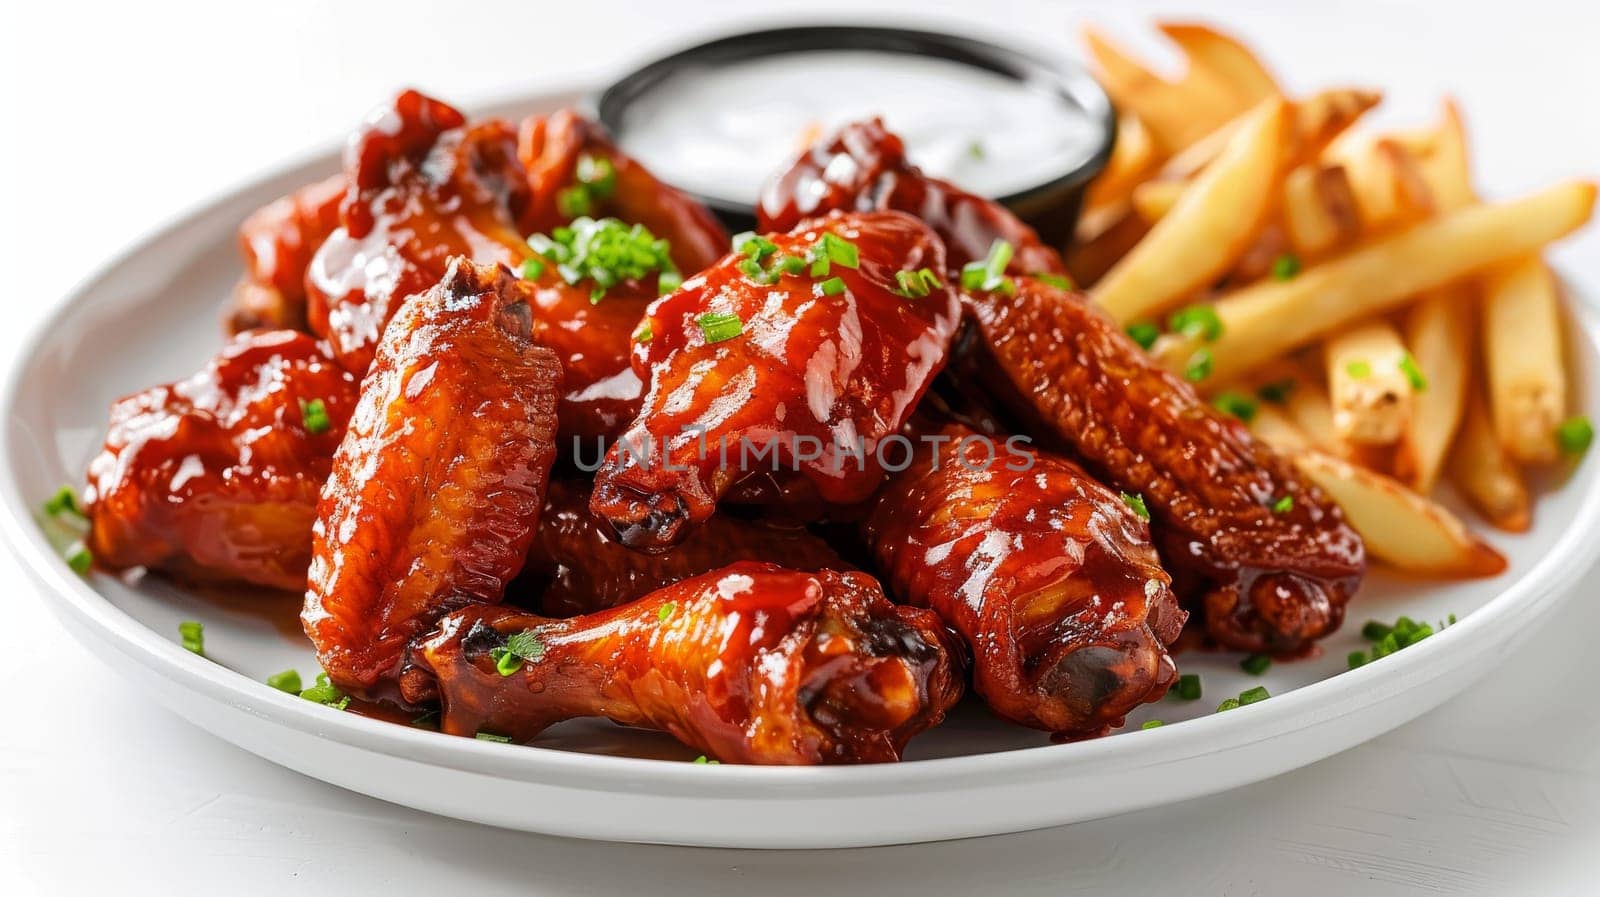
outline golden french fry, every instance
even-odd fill
[[[1297,256],[1305,263],[1351,244],[1360,236],[1361,224],[1353,190],[1343,166],[1310,163],[1291,170],[1285,178],[1281,212],[1287,237]]]
[[[1116,142],[1105,168],[1090,185],[1085,196],[1085,214],[1090,214],[1126,201],[1136,185],[1150,177],[1160,164],[1161,158],[1153,137],[1137,116],[1128,111],[1118,115]]]
[[[1506,569],[1506,558],[1471,532],[1456,516],[1440,505],[1412,491],[1394,479],[1317,451],[1303,451],[1292,456],[1297,469],[1326,493],[1343,510],[1351,525],[1361,534],[1370,555],[1405,572],[1436,577],[1477,577],[1497,575]]]
[[[1340,456],[1348,456],[1349,449],[1338,436],[1334,426],[1333,408],[1328,392],[1318,378],[1303,377],[1298,380],[1286,397],[1284,406],[1287,414],[1300,430],[1310,438],[1314,446],[1326,452]]]
[[[1404,324],[1404,340],[1423,384],[1415,394],[1412,412],[1395,457],[1396,475],[1421,494],[1431,492],[1459,424],[1468,383],[1472,353],[1470,317],[1467,311],[1473,307],[1472,288],[1466,284],[1456,284],[1425,295],[1407,314]]]
[[[1303,100],[1290,103],[1290,127],[1283,132],[1287,143],[1282,154],[1286,165],[1294,166],[1313,161],[1338,137],[1381,100],[1381,93],[1359,88],[1339,88],[1323,91]],[[1236,117],[1173,156],[1161,169],[1161,179],[1182,180],[1191,178],[1217,158],[1242,122]]]
[[[1423,175],[1440,211],[1453,211],[1475,203],[1477,198],[1472,182],[1465,127],[1458,108],[1453,99],[1447,99],[1443,106],[1440,124],[1432,131],[1427,153],[1421,154]]]
[[[1514,200],[1465,208],[1361,246],[1305,270],[1291,280],[1259,282],[1222,297],[1214,304],[1223,332],[1211,346],[1194,337],[1166,340],[1156,346],[1158,356],[1170,370],[1185,371],[1196,353],[1203,349],[1211,358],[1211,375],[1223,383],[1237,378],[1274,357],[1362,319],[1389,312],[1419,294],[1447,284],[1473,272],[1527,254],[1581,226],[1592,214],[1597,188],[1590,182],[1572,181]]]
[[[1175,152],[1203,137],[1250,107],[1252,103],[1234,95],[1228,84],[1211,71],[1192,65],[1180,81],[1174,82],[1163,78],[1123,51],[1096,29],[1087,26],[1084,37],[1101,83],[1119,109],[1128,110],[1139,116],[1165,152]]]
[[[1331,159],[1345,168],[1353,190],[1362,226],[1367,233],[1374,233],[1406,225],[1430,216],[1436,208],[1418,156],[1400,142],[1388,137],[1342,141],[1328,153]]]
[[[1257,438],[1275,450],[1285,454],[1291,454],[1316,447],[1310,437],[1295,424],[1286,414],[1275,407],[1265,405],[1258,407],[1250,423],[1251,432]]]
[[[1407,369],[1409,357],[1397,329],[1382,318],[1363,323],[1335,335],[1328,340],[1324,350],[1329,395],[1332,403],[1334,432],[1342,441],[1367,445],[1386,445],[1399,440],[1411,416],[1415,386]]]
[[[1525,532],[1531,524],[1531,497],[1518,468],[1504,449],[1495,433],[1486,400],[1476,384],[1469,394],[1460,428],[1447,459],[1447,471],[1454,486],[1493,526],[1512,532]]]
[[[1174,208],[1094,286],[1093,295],[1114,318],[1125,322],[1161,313],[1228,271],[1261,227],[1279,176],[1281,134],[1285,121],[1283,101],[1270,99],[1252,114],[1252,121],[1238,133],[1224,154],[1194,181]]]
[[[1151,180],[1140,184],[1132,190],[1131,201],[1134,209],[1142,219],[1152,224],[1160,220],[1175,206],[1189,185],[1185,180]]]
[[[1159,22],[1156,27],[1182,50],[1192,70],[1208,73],[1218,81],[1227,85],[1234,97],[1245,107],[1253,106],[1263,100],[1281,93],[1276,81],[1260,60],[1243,43],[1203,25],[1191,23]]]
[[[1525,463],[1550,463],[1560,455],[1555,433],[1564,415],[1567,398],[1559,301],[1552,273],[1537,256],[1529,256],[1490,272],[1483,278],[1483,345],[1487,391],[1497,437],[1513,457]]]

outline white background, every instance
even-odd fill
[[[189,727],[106,674],[41,607],[8,556],[0,560],[0,683],[0,894],[372,893],[445,888],[456,894],[1007,894],[1594,894],[1600,873],[1600,708],[1592,634],[1600,629],[1600,594],[1586,588],[1520,654],[1464,697],[1386,737],[1302,771],[1218,797],[1045,832],[926,846],[792,854],[601,845],[505,832],[444,820],[353,795],[274,767]],[[0,355],[82,275],[152,225],[259,171],[341,137],[367,107],[407,83],[460,103],[594,80],[692,36],[754,22],[863,20],[948,28],[1075,53],[1074,23],[1094,18],[1136,44],[1151,12],[1185,12],[1169,4],[1024,3],[1020,1],[772,4],[636,2],[364,3],[212,3],[10,3],[0,15]],[[1591,2],[1210,2],[1203,15],[1251,38],[1295,90],[1349,81],[1386,87],[1385,122],[1424,121],[1443,92],[1459,95],[1467,111],[1484,191],[1499,196],[1573,175],[1600,175],[1600,16]],[[1593,229],[1555,254],[1566,273],[1600,296],[1600,242]]]

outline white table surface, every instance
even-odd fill
[[[8,610],[0,643],[0,681],[8,683],[0,724],[0,894],[375,894],[446,887],[458,894],[979,894],[1176,893],[1249,895],[1594,894],[1600,865],[1600,714],[1590,633],[1600,628],[1600,594],[1577,595],[1513,661],[1459,699],[1381,739],[1296,773],[1220,796],[1068,828],[955,843],[823,853],[767,853],[610,845],[524,835],[454,822],[357,796],[280,769],[190,727],[107,675],[43,609],[8,555],[0,559],[0,596]],[[0,191],[1,350],[82,275],[151,225],[280,160],[341,137],[367,107],[407,83],[462,103],[588,79],[709,30],[757,21],[871,20],[958,28],[1072,50],[1074,23],[1092,17],[1141,44],[1139,24],[1153,12],[1183,12],[1169,4],[818,0],[795,4],[618,0],[594,3],[276,3],[111,4],[16,2],[0,13]],[[1474,136],[1482,187],[1498,196],[1573,175],[1600,173],[1600,16],[1591,2],[1209,2],[1204,14],[1253,38],[1294,89],[1346,81],[1387,87],[1383,122],[1423,121],[1446,90],[1462,98]],[[1555,254],[1568,274],[1600,291],[1600,241],[1593,229]]]

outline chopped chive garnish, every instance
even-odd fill
[[[1274,502],[1270,509],[1277,514],[1283,514],[1288,512],[1294,508],[1294,500],[1292,495],[1285,495]]]
[[[182,646],[186,650],[197,655],[204,656],[204,641],[203,624],[196,621],[183,621],[177,624]]]
[[[665,623],[673,614],[676,608],[676,602],[669,601],[662,604],[658,611],[658,623]]]
[[[1282,404],[1294,388],[1296,381],[1291,378],[1281,380],[1261,385],[1257,390],[1258,398],[1276,404]]]
[[[1213,307],[1205,304],[1196,304],[1175,311],[1168,317],[1168,329],[1183,336],[1214,343],[1223,333],[1222,321]]]
[[[1265,700],[1270,697],[1268,690],[1263,686],[1256,686],[1241,693],[1238,698],[1238,702],[1242,706],[1248,705]]]
[[[486,741],[500,743],[509,743],[511,740],[509,736],[480,731],[474,735],[476,740]]]
[[[1301,271],[1301,263],[1298,257],[1292,253],[1284,253],[1276,258],[1272,265],[1271,273],[1274,280],[1285,281],[1293,278]]]
[[[967,152],[972,158],[982,160],[985,156],[985,151],[982,141],[974,139],[969,145]]]
[[[546,269],[545,263],[536,258],[529,258],[523,261],[520,270],[520,275],[522,279],[529,280],[536,280],[543,274]]]
[[[1149,350],[1155,343],[1160,335],[1160,329],[1152,322],[1135,322],[1127,326],[1126,331],[1129,337],[1144,349]]]
[[[330,682],[326,673],[321,671],[316,677],[314,685],[300,692],[299,697],[343,711],[348,705],[351,698]]]
[[[741,320],[736,314],[709,312],[698,316],[697,322],[707,343],[712,344],[736,338],[743,333],[743,325]]]
[[[1199,700],[1202,695],[1202,684],[1199,674],[1184,674],[1180,676],[1174,690],[1179,698],[1188,701]]]
[[[1358,360],[1347,363],[1345,370],[1348,375],[1353,379],[1364,379],[1370,376],[1372,372],[1370,363],[1364,360]]]
[[[1242,705],[1239,699],[1230,697],[1221,702],[1217,708],[1217,712],[1223,712],[1238,708]]]
[[[710,759],[705,755],[701,755],[691,762],[695,765],[720,765],[719,760]]]
[[[671,259],[669,241],[657,238],[642,224],[628,225],[614,218],[594,219],[579,215],[569,226],[557,227],[548,235],[536,234],[528,238],[528,245],[539,256],[541,264],[553,264],[564,282],[574,287],[585,280],[592,284],[591,302],[599,302],[613,286],[628,280],[640,281],[654,273],[658,279],[658,292],[669,292],[681,284],[681,277]]]
[[[609,198],[615,190],[616,175],[612,163],[604,157],[595,157],[585,154],[579,156],[575,169],[575,183],[559,191],[556,196],[557,210],[564,217],[571,219],[592,215],[596,202]]]
[[[832,277],[815,285],[814,289],[817,295],[822,296],[837,296],[843,294],[846,290],[846,284],[840,277]]]
[[[916,271],[901,270],[896,272],[896,287],[894,291],[899,295],[909,298],[921,298],[927,296],[934,290],[943,286],[943,282],[936,273],[926,267]]]
[[[544,655],[547,648],[534,630],[522,630],[509,636],[505,645],[491,649],[489,653],[495,663],[497,671],[503,676],[509,676],[520,670],[526,662],[538,662]]]
[[[849,269],[857,269],[859,265],[858,249],[856,245],[830,232],[823,232],[820,244],[830,262],[837,264]]]
[[[1250,422],[1254,419],[1258,407],[1256,402],[1248,396],[1240,392],[1229,390],[1216,396],[1212,403],[1218,410],[1237,418],[1246,423]]]
[[[1347,656],[1348,669],[1355,669],[1364,665],[1367,661],[1367,656],[1365,652],[1361,651],[1352,651]]]
[[[1242,670],[1253,675],[1262,675],[1271,665],[1271,658],[1266,655],[1252,655],[1241,661],[1240,666]]]
[[[1384,638],[1392,632],[1392,627],[1377,621],[1369,621],[1362,626],[1361,634],[1364,639],[1375,642]]]
[[[1071,278],[1066,275],[1046,272],[1040,272],[1032,275],[1035,279],[1058,289],[1068,291],[1076,289],[1076,285]]]
[[[1141,730],[1150,730],[1164,725],[1164,721],[1157,719],[1152,719],[1140,725]]]
[[[1120,494],[1123,501],[1140,519],[1147,521],[1150,520],[1150,515],[1145,502],[1140,495],[1124,492]]]
[[[290,669],[268,676],[264,682],[272,688],[294,695],[299,695],[302,690],[302,681],[299,673],[293,669]]]
[[[308,400],[300,399],[299,403],[302,414],[303,425],[308,433],[315,435],[327,432],[331,427],[331,420],[328,415],[324,400],[319,398]]]
[[[48,516],[57,517],[64,513],[83,519],[88,519],[78,503],[76,491],[70,485],[62,485],[54,494],[43,503],[43,512]]]
[[[81,576],[87,575],[92,567],[93,559],[92,554],[82,539],[77,539],[68,544],[62,553],[65,560],[72,571]]]
[[[633,339],[640,343],[649,343],[653,338],[653,328],[650,319],[645,319],[633,335]]]
[[[734,238],[734,250],[748,258],[758,262],[765,260],[768,256],[776,252],[778,247],[774,242],[753,232],[744,232]]]
[[[1590,446],[1594,437],[1594,430],[1589,418],[1583,414],[1565,419],[1556,429],[1556,439],[1561,452],[1570,456],[1581,456]]]
[[[1194,352],[1190,357],[1186,366],[1184,376],[1190,382],[1202,382],[1211,375],[1214,365],[1214,359],[1210,349],[1203,347]]]
[[[999,292],[1003,294],[1009,294],[1015,290],[1015,283],[1004,274],[1014,254],[1014,247],[1007,241],[996,239],[992,244],[985,259],[968,263],[962,268],[960,284],[963,289]]]
[[[1428,382],[1411,353],[1404,353],[1400,361],[1398,367],[1406,378],[1414,392],[1421,392],[1427,390]]]

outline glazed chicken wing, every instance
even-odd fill
[[[567,480],[551,482],[547,502],[522,577],[535,579],[541,588],[538,605],[547,616],[568,617],[614,607],[637,599],[661,587],[743,560],[776,562],[799,572],[850,568],[826,542],[801,527],[718,514],[674,547],[658,553],[637,552],[619,544],[609,526],[589,512],[589,491]]]
[[[480,263],[519,263],[529,252],[515,220],[528,203],[528,188],[516,155],[516,133],[510,124],[496,120],[468,128],[463,114],[447,104],[408,89],[397,96],[391,105],[375,111],[350,141],[345,154],[346,194],[340,208],[339,225],[314,254],[307,277],[310,326],[330,341],[340,362],[359,375],[367,371],[384,327],[405,298],[434,286],[453,257],[464,256]]]
[[[255,331],[238,335],[201,372],[176,383],[154,387],[116,402],[104,448],[89,466],[87,502],[92,529],[87,543],[98,562],[112,568],[143,566],[197,581],[240,581],[281,589],[303,589],[317,499],[357,396],[357,379],[337,365],[313,337],[290,331]]]
[[[1337,507],[1243,428],[1201,401],[1191,386],[1165,372],[1082,296],[1062,291],[1028,275],[1064,273],[1061,258],[1002,206],[925,175],[905,160],[902,144],[875,122],[851,125],[812,150],[768,190],[761,208],[764,223],[779,225],[817,198],[819,208],[898,208],[924,216],[952,246],[952,264],[985,256],[996,239],[1016,247],[1008,267],[1015,288],[964,292],[963,302],[980,330],[961,366],[966,380],[986,386],[1036,433],[1070,449],[1093,473],[1117,488],[1142,496],[1151,511],[1157,543],[1175,575],[1178,592],[1203,606],[1207,629],[1221,644],[1242,650],[1292,654],[1339,627],[1346,602],[1365,571],[1364,547]]]
[[[250,329],[308,330],[305,278],[312,256],[339,225],[339,209],[345,193],[345,176],[337,175],[305,187],[258,210],[242,223],[238,237],[246,271],[234,292],[224,324],[230,334]]]
[[[1198,597],[1209,634],[1225,646],[1245,651],[1293,654],[1336,630],[1365,570],[1364,544],[1335,505],[1271,450],[1254,440],[1241,422],[1216,412],[1188,385],[1160,367],[1087,299],[1031,278],[1018,278],[1014,295],[974,294],[970,307],[983,335],[970,371],[1005,403],[1076,453],[1091,468],[1119,488],[1142,496],[1157,526],[1158,542],[1184,593]]]
[[[1161,699],[1177,675],[1166,648],[1179,635],[1185,615],[1178,607],[1143,520],[1120,498],[1071,462],[1011,443],[1005,445],[953,424],[924,439],[912,465],[889,479],[865,524],[865,533],[898,598],[933,610],[962,635],[973,654],[973,687],[997,715],[1021,724],[1073,736],[1101,735],[1140,703]]]
[[[1015,248],[1014,265],[1023,272],[1061,272],[1061,262],[1055,251],[1042,243],[1033,229],[999,205],[939,179],[927,177],[907,161],[903,142],[876,118],[847,125],[815,145],[764,187],[757,209],[760,228],[765,231],[787,231],[804,218],[839,210],[898,210],[918,216],[938,233],[945,245],[950,269],[957,270],[973,260],[984,258],[995,238],[1006,240]]]
[[[521,124],[518,150],[531,190],[531,203],[521,222],[528,233],[547,233],[581,215],[597,218],[608,216],[646,227],[654,236],[668,241],[673,262],[686,277],[707,268],[725,254],[730,241],[727,232],[704,204],[660,181],[643,166],[619,150],[600,125],[567,109],[546,118],[532,117]]]
[[[830,571],[803,573],[747,561],[664,588],[628,605],[570,620],[553,620],[501,608],[473,607],[449,615],[413,651],[414,663],[438,678],[445,732],[468,736],[484,732],[526,742],[554,722],[577,717],[605,717],[622,724],[663,730],[720,761],[759,764],[803,764],[894,761],[912,736],[938,723],[961,692],[959,673],[940,622],[928,610],[891,605],[868,575]]]
[[[445,613],[468,604],[497,602],[524,562],[543,505],[546,480],[555,455],[555,409],[560,383],[560,364],[552,352],[531,342],[529,287],[500,268],[478,266],[456,259],[436,287],[407,301],[385,333],[319,504],[302,622],[331,681],[349,691],[368,695],[397,676],[407,643]]]
[[[642,411],[607,456],[599,472],[590,508],[611,523],[629,547],[660,548],[674,543],[712,515],[718,500],[742,479],[780,470],[828,503],[847,504],[864,500],[883,478],[877,443],[899,429],[944,361],[958,318],[957,299],[943,281],[916,281],[920,295],[905,290],[901,276],[944,270],[943,250],[937,237],[916,219],[896,213],[866,213],[815,219],[728,257],[651,306],[635,348],[635,368],[650,380]]]

